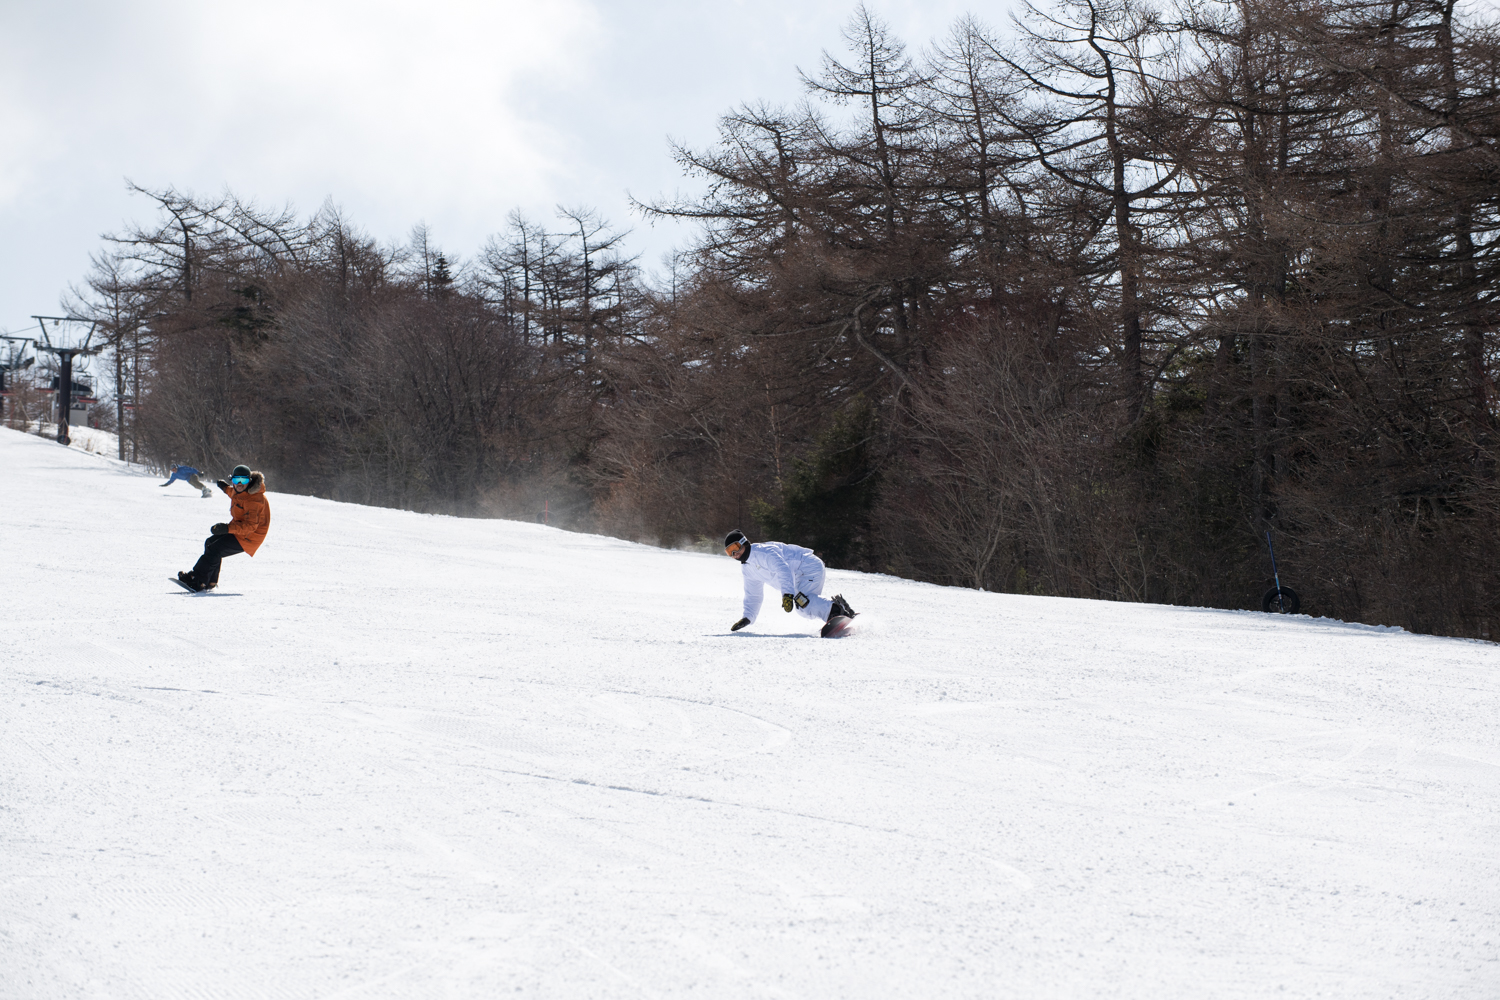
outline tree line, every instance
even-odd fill
[[[839,54],[804,76],[808,99],[793,108],[749,103],[724,116],[715,145],[673,151],[702,194],[640,206],[645,213],[697,221],[699,235],[663,280],[646,280],[619,232],[581,208],[542,223],[516,215],[469,260],[446,256],[420,227],[404,245],[380,245],[329,206],[307,219],[242,201],[151,189],[155,221],[110,236],[76,302],[113,339],[117,385],[138,404],[124,431],[153,461],[254,462],[284,490],[420,510],[532,518],[546,506],[562,524],[672,544],[716,539],[733,526],[812,546],[833,565],[1006,592],[1253,608],[1271,576],[1265,534],[1311,613],[1489,639],[1500,596],[1500,450],[1493,374],[1500,235],[1500,33],[1493,17],[1452,0],[1236,0],[1230,3],[1069,0],[1026,10],[1004,34],[968,17],[928,51],[913,55],[869,9],[856,8]]]

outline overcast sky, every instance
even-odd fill
[[[842,31],[855,0],[721,0],[717,2],[553,0],[258,0],[254,3],[171,0],[0,0],[0,329],[17,332],[30,314],[54,312],[67,285],[80,282],[104,232],[153,218],[146,200],[126,193],[126,181],[211,195],[228,188],[265,205],[291,204],[306,215],[330,198],[358,225],[382,241],[401,239],[420,221],[449,255],[468,259],[515,207],[550,225],[556,204],[597,207],[616,227],[634,230],[627,246],[650,268],[687,234],[634,216],[627,201],[694,189],[671,160],[668,137],[701,147],[714,141],[717,117],[744,101],[796,102],[802,95],[796,69],[816,72],[823,50],[843,55]],[[958,16],[972,10],[1000,25],[1007,6],[951,0],[874,0],[869,4],[916,52],[945,35]]]

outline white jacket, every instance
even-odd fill
[[[806,583],[816,580],[816,589],[807,592],[809,597],[815,596],[821,589],[824,564],[811,549],[788,543],[772,542],[753,542],[749,555],[742,565],[744,581],[743,615],[754,623],[762,606],[764,586],[772,587],[776,595],[794,594],[806,589]]]

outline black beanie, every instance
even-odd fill
[[[251,471],[249,467],[244,465],[237,465],[231,474],[231,478],[238,476],[242,476],[247,478],[251,476]]]

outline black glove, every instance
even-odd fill
[[[216,485],[222,490],[226,492],[231,492],[231,485],[225,479],[220,479],[216,481]]]
[[[804,593],[800,592],[796,594],[794,601],[797,607],[800,608],[805,608],[809,602],[809,598]]]
[[[749,617],[743,617],[731,626],[731,631],[737,631],[751,624]]]
[[[793,595],[788,593],[782,595],[782,606],[784,611],[790,613],[793,609],[795,601]]]
[[[213,535],[222,535],[228,532],[228,523],[217,523],[212,525],[210,530]]]

